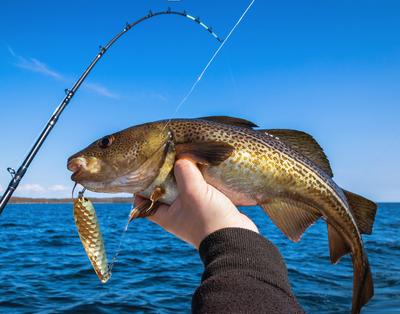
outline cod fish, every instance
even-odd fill
[[[305,230],[322,217],[327,223],[331,264],[335,264],[345,255],[350,253],[354,269],[352,314],[359,313],[362,307],[372,298],[374,291],[371,271],[361,234],[371,234],[377,208],[376,204],[360,196],[342,189],[332,180],[333,174],[325,154],[313,137],[303,132],[291,130],[256,130],[254,123],[243,119],[221,116],[193,119],[178,119],[148,123],[131,127],[122,131],[103,137],[69,158],[67,168],[73,172],[71,179],[91,191],[110,193],[126,192],[140,195],[150,200],[136,209],[130,219],[152,215],[161,203],[172,204],[179,194],[173,172],[174,161],[181,157],[189,158],[196,162],[206,181],[226,195],[237,206],[250,206],[259,205],[281,231],[292,241],[298,242]]]

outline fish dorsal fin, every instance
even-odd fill
[[[330,260],[332,264],[337,264],[342,257],[349,253],[350,253],[350,248],[343,239],[343,238],[337,231],[333,226],[327,223],[328,234],[329,246],[330,256]]]
[[[263,130],[258,130],[258,131],[269,134],[273,135],[286,144],[309,159],[329,176],[332,178],[333,174],[330,164],[323,150],[314,138],[310,135],[305,132],[287,129],[268,129]]]
[[[176,145],[176,158],[188,158],[199,164],[210,166],[218,165],[230,157],[235,150],[233,146],[223,142],[194,142],[181,144]]]
[[[244,119],[226,116],[211,116],[207,117],[202,117],[197,119],[201,119],[215,122],[225,124],[251,129],[253,129],[253,127],[258,127],[257,125],[249,121]]]
[[[373,225],[375,218],[376,213],[378,206],[373,202],[361,196],[348,191],[342,189],[346,197],[350,210],[351,211],[359,229],[360,233],[370,235],[372,232]]]
[[[264,211],[271,219],[278,228],[290,239],[295,242],[298,242],[305,231],[318,220],[321,215],[312,207],[304,203],[294,200],[286,199],[282,199],[274,199],[260,205]]]

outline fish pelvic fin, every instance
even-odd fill
[[[218,165],[230,157],[235,150],[233,146],[223,142],[194,142],[181,144],[176,145],[176,158],[188,158],[194,161],[195,163],[209,166],[213,166]]]
[[[296,151],[300,153],[306,157],[327,174],[328,176],[333,177],[333,173],[328,159],[323,150],[316,140],[310,135],[305,132],[287,129],[265,129],[263,130],[256,130],[261,132],[273,135]]]
[[[343,239],[343,238],[340,234],[331,224],[327,223],[328,234],[329,246],[330,256],[330,260],[332,264],[337,264],[341,258],[351,252],[351,249]]]
[[[357,224],[360,233],[370,235],[372,234],[373,225],[375,218],[376,212],[378,207],[377,204],[361,196],[348,191],[342,189],[345,195],[351,212]]]
[[[354,267],[353,290],[352,314],[359,314],[362,307],[367,304],[374,294],[374,290],[372,274],[368,260],[367,256],[365,256],[366,261],[366,265],[363,267],[359,265],[353,260]]]
[[[253,129],[253,127],[258,127],[257,125],[249,121],[244,119],[226,116],[211,116],[207,117],[201,117],[196,119],[200,119],[219,123],[226,124],[249,129]]]
[[[154,202],[150,201],[152,200],[148,200],[136,207],[131,211],[130,216],[128,223],[128,224],[133,220],[137,218],[143,218],[148,217],[154,215],[157,210],[162,204],[162,203],[158,201]]]
[[[276,198],[278,199],[267,200],[268,202],[260,204],[265,213],[270,217],[273,222],[281,231],[284,234],[291,240],[295,242],[298,242],[305,231],[318,220],[321,215],[314,207],[296,200]]]
[[[152,200],[152,205],[157,201],[165,194],[162,188],[161,187],[157,187],[153,192],[150,198],[151,202]]]

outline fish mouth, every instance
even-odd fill
[[[74,158],[69,160],[67,166],[68,170],[72,171],[73,173],[71,176],[71,180],[77,182],[77,178],[83,173],[88,172],[87,162],[85,158],[79,157],[78,158]]]

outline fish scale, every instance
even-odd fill
[[[373,295],[373,284],[367,256],[364,249],[361,233],[370,234],[377,208],[376,204],[359,196],[343,190],[332,180],[332,173],[328,160],[317,142],[308,134],[293,130],[255,130],[256,125],[244,119],[218,116],[195,119],[178,119],[148,123],[126,129],[94,142],[87,148],[70,157],[67,167],[74,172],[71,178],[90,190],[98,192],[130,192],[151,199],[131,217],[143,217],[155,213],[160,203],[171,204],[180,195],[173,175],[173,162],[179,158],[189,158],[196,162],[206,182],[221,191],[237,206],[248,206],[259,205],[283,233],[295,242],[299,241],[305,230],[321,217],[327,222],[331,263],[336,264],[344,254],[351,254],[354,270],[353,301],[352,314],[359,313],[361,308]],[[95,157],[97,170],[90,172],[90,162]],[[352,208],[347,201],[347,196],[352,197]]]

